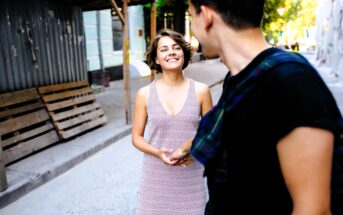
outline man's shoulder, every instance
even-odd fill
[[[309,64],[305,64],[297,62],[283,62],[285,63],[280,63],[274,66],[268,74],[269,76],[278,80],[284,79],[292,76],[305,77],[314,76],[318,76],[318,73],[314,67],[313,67]]]

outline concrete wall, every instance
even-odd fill
[[[317,13],[317,34],[316,40],[317,42],[316,57],[319,64],[327,66],[331,68],[333,73],[343,81],[343,0],[318,0]]]

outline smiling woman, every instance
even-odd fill
[[[182,49],[183,58],[182,56],[183,64],[181,69],[187,68],[189,61],[191,57],[191,47],[190,43],[186,42],[182,35],[174,31],[169,30],[165,29],[167,30],[162,30],[156,37],[152,44],[147,51],[146,55],[146,59],[148,63],[152,70],[153,69],[157,70],[159,72],[163,72],[161,65],[157,62],[157,59],[158,55],[163,55],[168,49],[176,51],[177,48],[179,52]],[[159,41],[162,40],[161,42]]]
[[[190,59],[190,46],[179,33],[169,30],[164,30],[157,35],[147,53],[147,61],[150,67],[162,72],[161,78],[142,88],[137,92],[134,111],[134,119],[132,131],[132,141],[134,146],[144,153],[143,168],[138,201],[137,214],[158,215],[162,214],[166,215],[170,214],[175,215],[204,214],[206,199],[206,191],[203,176],[203,168],[199,163],[188,158],[184,160],[178,160],[176,155],[187,154],[200,119],[212,106],[212,101],[208,86],[184,77],[182,69],[186,67]],[[144,135],[145,128],[149,133]]]

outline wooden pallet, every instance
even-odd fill
[[[8,164],[28,155],[53,143],[54,143],[60,140],[50,120],[50,118],[36,89],[30,89],[1,94],[0,95],[0,126],[1,144],[4,150],[4,156],[5,164]]]
[[[71,82],[62,84],[46,86],[38,88],[38,90],[47,108],[48,112],[52,119],[55,127],[60,137],[63,139],[69,138],[106,123],[107,119],[99,104],[95,101],[95,96],[89,86],[87,81],[81,81],[77,82]]]

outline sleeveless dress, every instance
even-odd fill
[[[203,166],[195,160],[189,166],[185,167],[165,165],[160,159],[145,153],[143,160],[143,168],[138,200],[137,215],[203,215],[204,213],[207,197],[205,182],[203,176]],[[156,89],[156,81],[151,83],[147,109],[148,118],[147,127],[148,137],[146,141],[156,148],[176,149],[188,140],[194,138],[200,119],[200,107],[197,100],[193,80],[189,79],[189,84],[188,95],[182,108],[177,114],[173,116],[166,112],[159,99]]]

